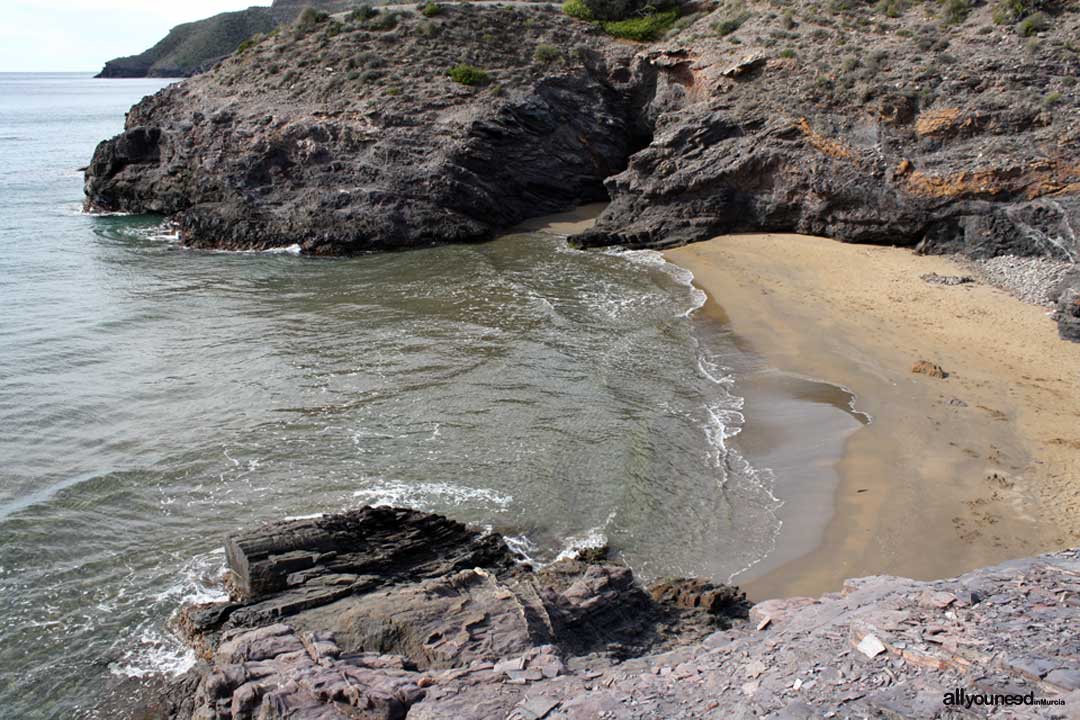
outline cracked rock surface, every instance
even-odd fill
[[[537,569],[516,565],[498,535],[485,535],[440,516],[389,508],[367,508],[347,514],[267,526],[229,539],[234,602],[185,608],[182,625],[203,662],[146,706],[138,717],[208,720],[368,718],[582,720],[597,718],[947,718],[960,716],[942,700],[948,692],[1027,694],[1051,705],[964,709],[963,717],[1072,718],[1080,704],[1080,551],[1064,551],[978,570],[950,581],[921,582],[889,576],[850,580],[839,594],[763,601],[748,612],[738,591],[699,580],[665,580],[646,591],[627,568],[595,554]],[[285,583],[254,590],[241,557],[262,570],[307,565],[302,574],[287,573]],[[316,603],[268,605],[308,587],[351,587],[349,594],[322,595]],[[425,546],[421,527],[438,539]],[[465,557],[480,564],[462,569]],[[259,604],[260,613],[242,612]]]

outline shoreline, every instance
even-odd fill
[[[1080,378],[1068,368],[1080,368],[1080,347],[1062,341],[1043,310],[986,285],[933,286],[920,279],[920,274],[964,275],[964,267],[950,258],[917,256],[905,249],[844,244],[830,239],[784,234],[730,235],[664,252],[666,259],[693,272],[696,285],[709,295],[703,314],[730,327],[740,344],[783,372],[849,389],[874,422],[851,433],[834,468],[838,476],[830,515],[818,542],[810,545],[811,533],[799,536],[809,546],[788,562],[767,562],[740,583],[754,601],[786,595],[815,595],[840,589],[845,578],[884,574],[930,579],[955,576],[975,568],[1068,545],[1080,536],[1080,490],[1077,475],[1080,439],[1073,437],[1080,412]],[[951,375],[943,380],[910,372],[921,359],[939,364]],[[789,514],[797,519],[806,506],[789,507]],[[748,407],[747,428],[754,428],[752,409]]]

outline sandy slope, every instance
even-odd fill
[[[780,234],[728,236],[670,251],[668,259],[690,269],[713,300],[706,310],[731,323],[737,335],[780,368],[850,387],[859,397],[859,408],[873,415],[875,423],[852,434],[839,467],[841,477],[834,516],[819,547],[806,547],[807,555],[745,585],[755,598],[786,594],[811,594],[838,588],[843,578],[880,573],[926,578],[950,576],[982,565],[1067,545],[1080,539],[1080,345],[1062,342],[1044,311],[984,285],[940,286],[921,281],[921,274],[964,275],[964,267],[945,257],[919,257],[904,249],[848,245],[822,238]],[[939,363],[950,375],[944,380],[910,372],[919,359]]]

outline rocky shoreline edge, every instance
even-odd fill
[[[520,563],[498,534],[486,533],[441,516],[401,508],[367,507],[339,514],[271,524],[226,538],[230,601],[184,607],[176,625],[200,657],[196,666],[130,716],[189,720],[513,718],[517,719],[668,718],[952,717],[947,693],[1029,695],[1036,704],[1012,707],[1013,717],[1073,717],[1080,708],[1080,550],[1068,550],[979,570],[951,580],[921,582],[890,576],[848,581],[842,592],[811,598],[770,599],[751,608],[737,589],[697,579],[666,579],[644,588],[629,568],[596,549],[537,569]],[[973,705],[964,716],[989,717],[1001,709]]]

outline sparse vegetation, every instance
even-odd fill
[[[734,15],[726,18],[717,22],[712,26],[719,36],[726,36],[731,34],[738,30],[752,16],[749,11],[743,10]]]
[[[1063,99],[1062,93],[1054,91],[1048,94],[1043,100],[1043,106],[1048,109],[1052,108],[1061,103]]]
[[[563,61],[563,56],[562,51],[554,45],[546,44],[540,44],[534,49],[533,58],[537,64],[547,66]]]
[[[355,22],[361,22],[369,19],[378,14],[378,10],[369,5],[360,5],[349,14],[349,19]]]
[[[1050,20],[1043,12],[1037,12],[1023,19],[1017,27],[1017,31],[1021,36],[1028,37],[1047,30],[1050,28]]]
[[[642,42],[656,40],[673,27],[679,18],[679,10],[675,8],[659,9],[650,5],[642,8],[637,12],[644,13],[633,17],[610,19],[605,17],[616,12],[618,7],[631,7],[621,0],[566,0],[563,5],[563,12],[572,17],[586,21],[595,22],[608,34],[615,37]]]
[[[971,10],[971,4],[970,0],[945,0],[942,11],[942,19],[944,24],[949,25],[960,25],[966,20]]]
[[[489,82],[490,78],[489,74],[485,71],[477,67],[466,64],[459,64],[447,70],[449,77],[457,83],[469,86],[476,86],[485,84]]]

